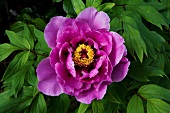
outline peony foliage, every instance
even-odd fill
[[[11,113],[9,112],[19,113],[94,113],[170,113],[170,62],[170,4],[169,0],[81,0],[51,0],[52,4],[57,6],[52,6],[42,15],[35,12],[30,8],[23,9],[17,18],[17,21],[10,26],[11,29],[4,31],[9,40],[9,43],[0,44],[0,63],[9,62],[3,75],[1,80],[2,84],[0,96],[0,113]],[[56,7],[60,5],[63,8]]]

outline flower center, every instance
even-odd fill
[[[74,52],[73,59],[73,60],[75,63],[77,65],[81,67],[81,66],[85,66],[86,67],[92,63],[94,59],[94,52],[92,48],[91,47],[91,46],[83,44],[80,44],[76,49]]]

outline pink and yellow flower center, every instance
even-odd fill
[[[73,60],[75,63],[77,65],[81,67],[83,66],[86,67],[90,65],[94,60],[94,54],[95,56],[94,51],[91,47],[91,46],[83,44],[80,44],[76,49],[74,52],[73,59]]]

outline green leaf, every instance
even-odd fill
[[[61,2],[63,0],[51,0],[54,2]]]
[[[58,97],[54,97],[50,99],[50,105],[48,106],[49,108],[48,109],[50,113],[67,113],[68,111],[68,109],[70,105],[70,101],[68,95],[64,94],[62,94]],[[55,106],[55,107],[52,106],[56,105]]]
[[[63,8],[66,13],[70,15],[76,15],[76,14],[73,7],[71,0],[64,0],[63,3]]]
[[[146,77],[155,76],[160,76],[162,77],[167,75],[162,71],[164,70],[150,66],[146,66],[141,64],[137,62],[131,62],[131,65],[129,70],[128,75],[129,76],[134,79],[141,82],[146,82],[150,80]]]
[[[18,32],[23,30],[24,28],[24,23],[20,21],[18,21],[16,22],[10,26],[10,30],[15,31],[13,32]]]
[[[52,18],[55,14],[56,16],[56,11],[57,13],[56,8],[57,7],[52,6],[48,8],[45,13],[45,18],[49,19]]]
[[[111,20],[112,19],[116,18],[119,19],[120,21],[122,20],[118,17],[124,12],[125,12],[125,10],[122,6],[118,6],[116,5],[112,8],[113,9],[109,11],[108,14]]]
[[[144,97],[148,99],[155,98],[163,99],[166,100],[170,101],[170,95],[169,97],[170,93],[170,90],[168,89],[166,89],[162,87],[152,84],[148,84],[150,85],[145,85],[141,87],[138,91],[139,94]]]
[[[148,1],[147,4],[148,6],[152,6],[153,7],[157,10],[162,10],[166,8],[166,6],[163,2],[162,4],[162,0],[161,2],[160,2],[156,0],[150,0],[152,1]],[[163,0],[163,1],[167,1],[168,0]]]
[[[116,113],[118,109],[118,105],[120,104],[115,104],[111,102],[108,101],[104,103],[104,109],[105,113]]]
[[[147,102],[147,113],[170,113],[170,105],[163,101],[159,99],[148,99]]]
[[[10,90],[7,90],[0,93],[0,101],[5,99],[9,98],[8,94]]]
[[[60,98],[61,94],[60,96],[56,96],[52,97],[49,98],[49,105],[47,107],[49,113],[57,113],[57,108],[58,110],[57,105],[58,107],[58,102]],[[52,106],[56,105],[55,106],[55,107]]]
[[[141,37],[140,34],[140,32],[136,29],[130,25],[126,23],[122,24],[124,25],[124,31],[123,36],[125,40],[125,44],[127,48],[131,55],[135,58],[135,56],[134,51],[135,51],[140,61],[142,62],[143,58],[143,55],[144,51],[146,55],[147,51],[146,53],[146,47],[145,43]]]
[[[127,113],[144,113],[144,110],[142,101],[140,97],[136,95],[134,95],[130,100],[127,107]]]
[[[112,9],[113,7],[114,5],[115,7],[115,3],[105,3],[103,4],[102,4],[99,6],[97,8],[98,11],[107,11]]]
[[[42,53],[50,54],[48,53],[52,50],[47,46],[47,42],[46,44],[44,37],[44,33],[41,31],[37,29],[34,29],[34,33],[37,38],[38,38],[38,42],[35,47],[35,50],[36,52],[41,54]]]
[[[92,113],[92,109],[88,109],[84,112],[87,113]]]
[[[160,25],[164,25],[168,27],[168,23],[167,25],[166,21],[162,15],[154,8],[150,6],[133,6],[135,7],[129,6],[131,7],[135,9],[135,10],[139,12],[142,17],[149,22],[157,26],[162,29],[162,26]]]
[[[165,66],[165,62],[164,55],[161,53],[157,53],[157,58],[154,60],[153,61],[151,64],[153,66],[157,68],[159,68],[163,70]]]
[[[147,55],[146,45],[142,37],[141,36],[141,31],[140,33],[139,28],[142,26],[138,26],[138,23],[131,17],[127,15],[129,15],[133,13],[128,11],[126,12],[127,11],[121,13],[121,20],[123,21],[124,31],[123,36],[125,36],[124,39],[125,39],[125,43],[127,46],[127,48],[132,56],[136,59],[135,53],[134,53],[135,51],[140,61],[141,63],[143,59],[143,54],[145,53]]]
[[[160,35],[154,31],[152,31],[151,34],[150,39],[152,40],[153,44],[158,51],[162,50],[161,49],[161,46],[165,43],[165,39]]]
[[[10,77],[11,78],[6,79],[3,83],[6,89],[10,89],[9,95],[12,96],[14,93],[14,95],[16,98],[18,94],[22,88],[24,84],[25,76],[27,73],[29,68],[28,67],[34,63],[32,62],[27,62],[25,66],[19,71],[15,74]]]
[[[170,2],[167,0],[160,0],[163,2],[163,6],[167,7],[165,8],[167,9],[162,10],[162,13],[163,15],[167,20],[170,25]]]
[[[139,82],[135,80],[134,82],[133,80],[130,86],[127,90],[130,90],[138,88],[141,84],[141,82]]]
[[[34,41],[37,41],[37,39],[34,34],[34,29],[36,29],[36,27],[32,24],[27,24],[27,26],[29,29],[33,37]],[[35,46],[35,45],[34,44],[34,46]]]
[[[169,72],[170,66],[170,60],[167,54],[165,54],[164,57],[165,64],[164,68],[164,72],[168,74],[170,74],[170,70]]]
[[[46,25],[45,21],[44,20],[40,18],[37,18],[32,21],[33,23],[38,29],[43,30],[44,30],[44,29]]]
[[[28,59],[29,61],[33,61],[36,57],[36,54],[32,52],[30,52]]]
[[[129,16],[135,20],[137,24],[137,29],[140,31],[141,37],[143,40],[145,42],[148,56],[150,56],[155,59],[156,57],[156,51],[155,53],[156,49],[155,51],[156,46],[155,48],[155,42],[161,43],[155,38],[157,37],[152,36],[152,32],[143,24],[141,18],[139,14],[134,12],[133,14],[132,12]]]
[[[91,7],[89,6],[97,7],[101,4],[102,0],[86,0],[86,7]]]
[[[10,93],[11,96],[13,93],[16,98],[18,94],[22,88],[24,84],[24,79],[27,72],[26,68],[22,68],[22,70],[21,70],[11,77],[9,79],[10,79],[9,82],[11,79],[12,84],[11,82],[11,87],[9,88],[11,88],[9,93]],[[7,79],[7,80],[5,82],[9,80]]]
[[[145,2],[142,0],[130,0],[126,3],[129,5],[138,5],[142,4],[142,6]]]
[[[104,113],[104,107],[102,102],[100,101],[93,100],[92,105],[92,107],[93,113]]]
[[[23,13],[25,13],[29,14],[33,13],[33,11],[30,7],[26,7],[20,11]]]
[[[85,113],[85,112],[87,109],[89,105],[87,104],[80,103],[80,105],[78,109],[78,112],[76,113]]]
[[[36,66],[37,68],[37,66],[41,61],[42,60],[47,57],[45,56],[38,55],[36,60],[34,64]]]
[[[71,0],[71,1],[73,5],[73,7],[76,13],[78,14],[83,10],[85,9],[85,6],[82,0]]]
[[[28,83],[33,86],[36,86],[38,82],[36,75],[35,70],[33,66],[31,66],[28,68],[27,79]]]
[[[41,94],[39,94],[33,101],[31,108],[30,113],[47,113],[47,108],[45,100],[43,95]]]
[[[26,13],[21,13],[23,14],[17,17],[18,19],[19,20],[24,22],[29,23],[33,20],[32,19],[30,15]]]
[[[67,112],[70,105],[70,101],[68,95],[64,94],[63,94],[59,96],[61,97],[60,98],[58,102],[57,108],[57,112],[55,113],[61,113],[59,112],[66,113]]]
[[[120,103],[118,99],[112,94],[112,90],[107,90],[107,92],[105,96],[104,97],[105,100],[115,103]]]
[[[10,43],[14,45],[23,49],[26,49],[30,50],[30,45],[28,41],[24,38],[21,37],[17,34],[15,32],[6,30],[6,33],[10,41]]]
[[[37,88],[38,87],[28,86],[23,86],[23,88],[20,95],[18,96],[23,97],[27,96],[34,97],[39,93],[39,92]]]
[[[3,76],[2,80],[5,80],[12,76],[21,70],[22,67],[23,69],[23,67],[26,63],[28,59],[29,54],[29,50],[28,52],[24,52],[18,53],[10,63]]]
[[[106,101],[108,101],[114,103],[114,105],[118,106],[114,108],[114,112],[117,108],[117,107],[121,107],[123,111],[127,112],[126,111],[127,107],[127,94],[128,96],[127,92],[128,94],[127,89],[122,83],[114,83],[110,86],[108,86],[107,91],[109,91],[111,94],[118,102],[114,101],[109,101],[112,99]],[[119,104],[119,106],[116,105]],[[107,96],[107,93],[106,94]]]
[[[122,24],[121,20],[116,17],[112,19],[110,25],[110,31],[115,31],[116,32],[120,30],[122,30]]]
[[[0,44],[0,62],[7,58],[12,52],[19,49],[19,48],[6,43],[2,44]]]
[[[0,103],[0,109],[1,107],[0,112],[1,113],[19,113],[31,104],[32,100],[32,97],[28,96],[24,97],[16,98],[6,98],[2,99]]]
[[[123,5],[128,4],[126,3],[130,0],[114,0],[115,4],[118,5]]]
[[[29,41],[30,49],[33,50],[34,46],[34,40],[32,35],[28,27],[26,26],[28,25],[24,25],[23,38],[27,39],[28,43]]]

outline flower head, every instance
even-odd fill
[[[44,32],[45,40],[50,48],[52,49],[48,58],[45,59],[40,62],[37,68],[38,85],[38,89],[43,93],[47,95],[53,96],[57,96],[63,93],[74,96],[79,101],[83,103],[90,104],[93,99],[102,99],[106,92],[107,86],[113,82],[118,82],[124,79],[128,71],[130,63],[126,57],[127,51],[124,45],[124,39],[118,34],[114,32],[109,32],[110,26],[110,20],[107,14],[101,11],[99,13],[94,7],[89,7],[82,11],[75,19],[67,18],[60,16],[53,17],[47,25]]]

